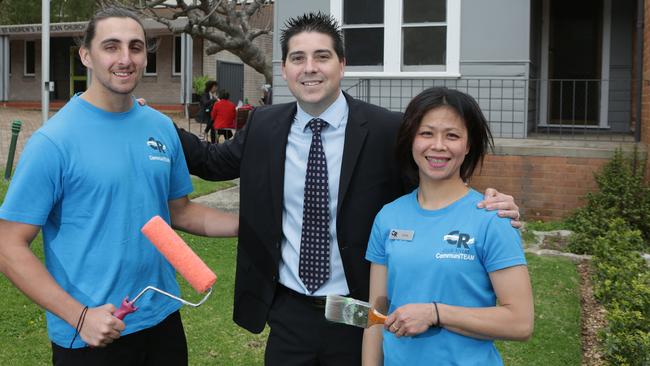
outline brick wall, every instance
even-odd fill
[[[25,40],[10,40],[11,70],[11,74],[9,84],[9,101],[20,100],[30,100],[41,101],[41,91],[40,87],[41,83],[41,44],[40,40],[36,40],[35,49],[35,56],[36,60],[35,67],[35,76],[24,76],[24,50]]]
[[[483,168],[471,179],[471,186],[482,192],[488,187],[495,188],[501,192],[512,195],[521,209],[524,220],[555,220],[565,217],[574,209],[584,204],[583,198],[586,193],[595,191],[597,187],[592,175],[608,160],[604,158],[586,158],[547,156],[514,156],[490,155],[485,158]]]
[[[161,36],[156,58],[157,64],[157,71],[155,76],[143,76],[133,95],[144,98],[151,103],[168,104],[180,104],[181,75],[173,75],[173,36]],[[193,75],[202,75],[203,69],[202,57],[203,43],[200,39],[194,39],[193,62]]]

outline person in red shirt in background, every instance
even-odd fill
[[[236,129],[236,106],[229,99],[229,93],[225,90],[221,90],[218,95],[219,99],[213,106],[211,113],[211,117],[213,122],[213,129],[210,137],[212,143],[218,142],[218,136],[223,135],[226,140],[231,138],[233,134],[232,130]]]

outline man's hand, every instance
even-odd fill
[[[113,304],[106,304],[102,306],[88,309],[80,333],[81,338],[91,347],[105,347],[120,337],[121,331],[125,330],[125,324],[119,319],[112,314],[117,310]]]
[[[523,224],[519,221],[521,217],[519,212],[519,208],[515,203],[513,197],[499,192],[495,189],[491,188],[487,188],[484,196],[484,200],[478,203],[478,208],[484,208],[489,211],[494,210],[499,210],[497,214],[501,217],[506,217],[511,218],[511,225],[516,228],[520,228]]]
[[[432,303],[425,303],[423,304],[407,304],[400,307],[387,317],[384,325],[385,329],[393,333],[398,337],[405,336],[412,336],[420,334],[424,332],[435,323],[434,312]]]

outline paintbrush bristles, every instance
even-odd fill
[[[354,299],[336,295],[328,295],[326,299],[325,312],[326,319],[335,322],[366,328],[370,325],[368,322],[368,314],[371,308],[369,303]]]

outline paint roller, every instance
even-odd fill
[[[197,303],[192,303],[158,288],[152,286],[148,286],[135,296],[133,300],[128,301],[128,296],[123,300],[120,308],[115,311],[113,315],[122,320],[128,314],[138,310],[134,303],[146,292],[151,290],[172,298],[186,305],[197,307],[204,303],[210,295],[212,291],[212,286],[216,280],[216,275],[191,249],[175,231],[159,216],[155,216],[142,227],[141,231],[172,265],[178,273],[180,273],[195,290],[200,293],[206,293],[202,300]]]

